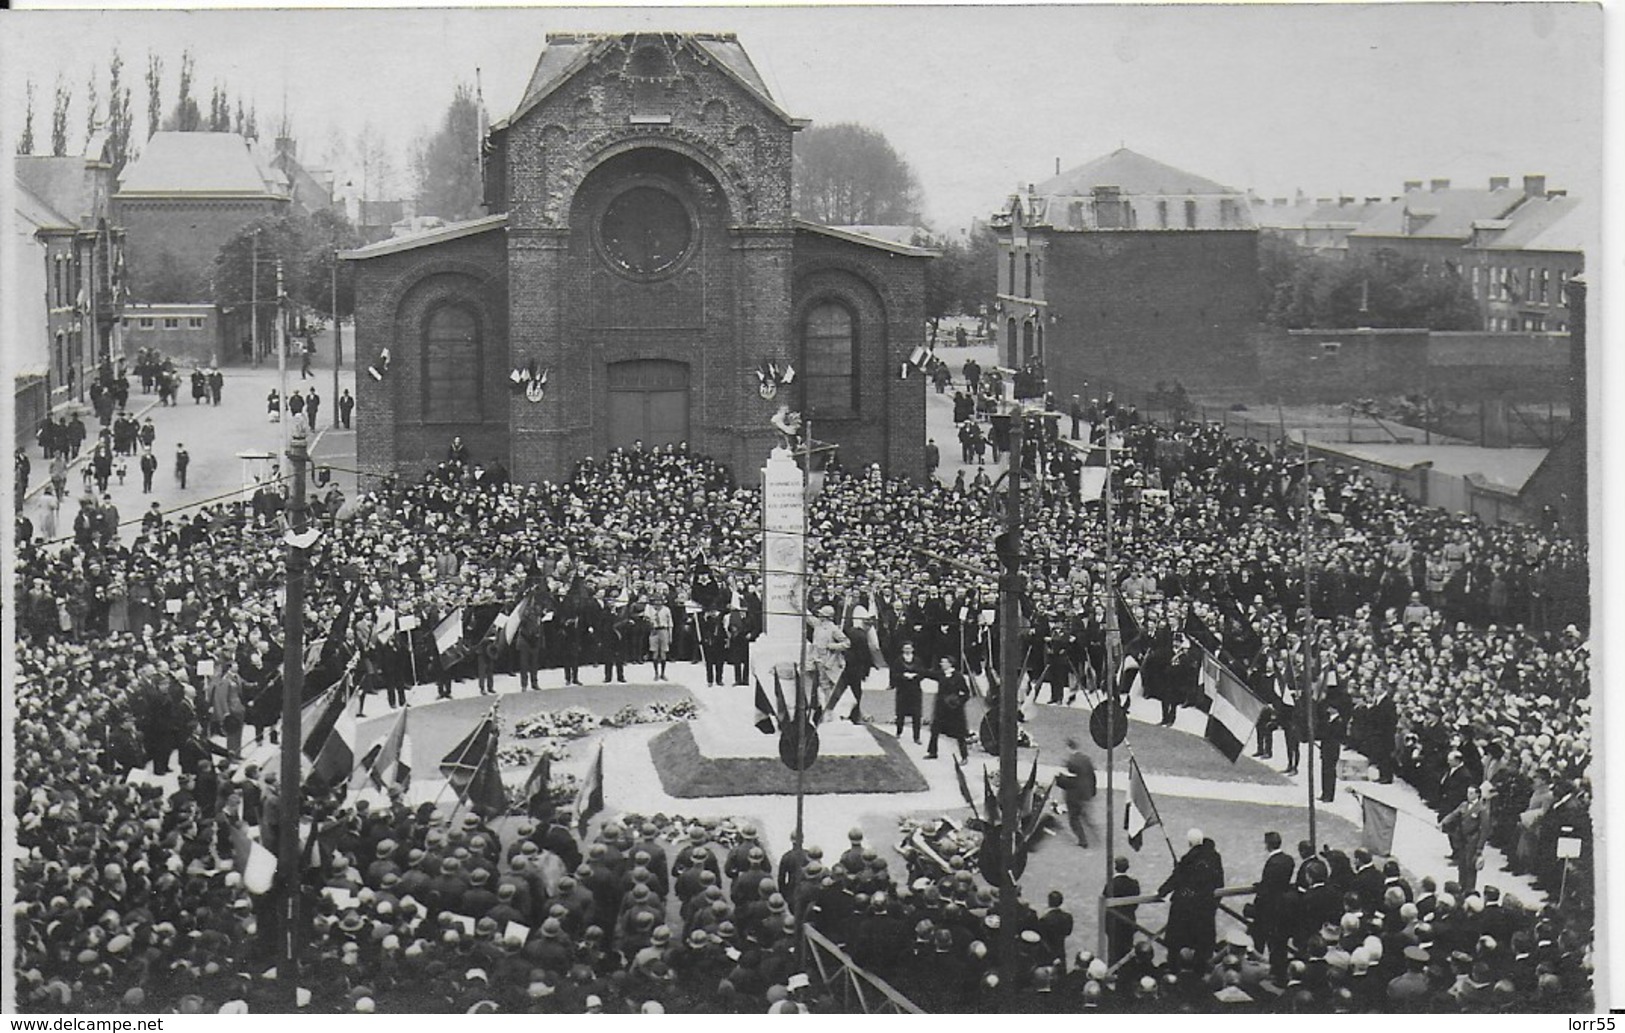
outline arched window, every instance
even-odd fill
[[[1034,324],[1030,321],[1024,321],[1022,327],[1022,363],[1032,361],[1036,356],[1034,334]]]
[[[1017,320],[1012,317],[1006,320],[1006,363],[1013,367],[1020,364],[1017,352]]]
[[[823,302],[814,306],[807,314],[804,331],[801,380],[804,386],[804,406],[821,417],[843,417],[855,415],[857,408],[856,354],[853,316],[845,306],[834,302]]]
[[[425,422],[476,422],[482,420],[482,351],[478,319],[470,309],[449,303],[434,309],[425,324],[423,338],[423,411]]]

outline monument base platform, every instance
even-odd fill
[[[693,723],[679,723],[655,736],[648,747],[665,794],[677,798],[795,795],[798,776],[777,757],[778,735],[763,735],[747,725],[748,733],[760,739],[772,756],[706,756],[699,747]],[[846,725],[861,734],[875,746],[872,755],[828,754],[822,752],[802,777],[805,794],[834,794],[915,793],[927,790],[930,785],[895,740],[864,725]]]

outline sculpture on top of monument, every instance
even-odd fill
[[[784,439],[781,447],[787,451],[793,451],[802,431],[802,421],[801,414],[790,410],[787,403],[780,403],[777,411],[770,419],[771,424],[780,432]]]

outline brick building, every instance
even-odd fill
[[[112,166],[106,131],[93,132],[84,154],[64,156],[19,156],[15,157],[17,234],[13,254],[19,274],[15,330],[20,347],[15,350],[18,370],[43,375],[48,407],[84,398],[97,364],[121,352],[119,316],[124,303],[124,233],[110,206],[113,191]]]
[[[381,379],[359,378],[358,460],[369,472],[414,471],[443,459],[452,436],[461,435],[477,459],[500,459],[519,481],[567,476],[577,458],[625,445],[686,441],[694,450],[719,457],[750,481],[778,438],[768,421],[779,402],[814,413],[816,438],[837,443],[846,466],[878,462],[889,474],[923,474],[924,380],[899,373],[923,333],[924,249],[794,220],[790,212],[792,136],[807,123],[780,110],[733,35],[642,33],[618,35],[551,34],[516,111],[490,128],[484,217],[380,242],[344,254],[357,265],[357,348],[363,368],[388,348],[391,360]],[[756,370],[765,362],[794,366],[798,376],[773,403],[762,399]],[[511,376],[528,370],[547,373],[546,391],[535,401]]]
[[[127,233],[132,300],[143,302],[210,302],[210,287],[216,258],[221,248],[250,222],[285,211],[290,199],[287,176],[255,152],[246,138],[229,132],[162,132],[153,134],[139,158],[124,169],[114,200],[118,216]]]
[[[1000,237],[1002,259],[998,273],[998,318],[1003,362],[1014,367],[1034,358],[1043,360],[1051,389],[1064,398],[1099,378],[1147,388],[1158,381],[1211,385],[1248,384],[1256,375],[1250,336],[1257,324],[1258,294],[1257,233],[1246,194],[1122,149],[1013,195],[991,224]]]

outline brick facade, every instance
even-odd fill
[[[1250,341],[1259,315],[1257,233],[1248,231],[1143,231],[1044,232],[1042,275],[1048,306],[1039,316],[1045,320],[1043,353],[1050,389],[1062,398],[1086,391],[1085,383],[1097,377],[1148,388],[1159,381],[1180,382],[1190,388],[1246,385],[1255,382],[1259,373]]]
[[[518,110],[492,130],[485,206],[505,216],[488,231],[454,239],[432,232],[421,247],[388,241],[358,251],[358,357],[364,365],[391,341],[393,363],[388,387],[361,378],[359,456],[367,470],[412,472],[443,456],[452,433],[461,433],[476,457],[499,456],[517,481],[563,478],[581,456],[602,454],[648,425],[729,463],[742,480],[752,481],[777,436],[767,421],[777,406],[760,398],[755,371],[764,360],[800,365],[798,312],[806,299],[835,293],[861,318],[857,363],[864,399],[856,419],[816,428],[817,438],[840,442],[843,461],[879,462],[888,470],[917,476],[923,470],[923,382],[895,383],[901,362],[922,335],[924,256],[799,232],[790,214],[791,137],[802,123],[777,110],[730,36],[629,35],[617,37],[555,36]],[[421,318],[433,299],[413,292],[454,289],[445,279],[457,276],[483,299],[486,391],[483,418],[458,425],[424,425],[421,416]],[[638,247],[653,221],[634,223],[623,241],[606,228],[606,215],[640,190],[670,212],[680,206],[682,230],[652,247],[675,248],[644,270],[621,249]],[[534,403],[507,383],[510,369],[532,365],[549,373],[546,398]],[[474,270],[425,272],[452,260]],[[784,400],[800,404],[794,387]]]
[[[284,211],[287,201],[274,199],[162,199],[122,197],[116,200],[117,215],[126,233],[126,259],[130,273],[131,300],[139,302],[210,302],[210,286],[218,253],[246,224]],[[188,288],[184,297],[156,296],[177,293],[162,286],[184,284]]]

